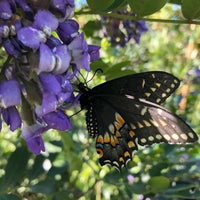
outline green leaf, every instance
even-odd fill
[[[106,12],[111,11],[120,7],[124,5],[126,2],[125,0],[115,0],[112,5],[108,7],[105,11],[108,11]]]
[[[97,60],[93,62],[90,64],[90,66],[91,70],[96,71],[98,69],[104,70],[103,71],[104,74],[107,69],[108,69],[109,65],[106,63],[102,61],[104,60]],[[98,73],[97,75],[100,74],[102,73]]]
[[[130,65],[130,61],[123,61],[125,62],[121,62],[117,64],[113,65],[105,70],[104,73],[106,77],[106,80],[109,80],[123,76],[128,75],[134,72],[133,71],[133,70],[128,69],[128,68]]]
[[[89,21],[84,25],[83,30],[84,34],[88,36],[92,36],[93,35],[95,31],[100,30],[102,27],[101,22],[96,20],[97,21]]]
[[[161,176],[156,176],[154,177],[153,177],[149,180],[148,185],[150,186],[151,192],[155,193],[159,193],[158,192],[165,189],[169,187],[170,183],[169,179],[167,177]]]
[[[45,157],[41,155],[39,155],[35,157],[34,162],[34,163],[28,173],[28,177],[30,181],[31,180],[35,179],[40,175],[45,172],[44,171],[44,170],[42,166],[45,159]]]
[[[15,152],[13,152],[9,158],[5,171],[5,174],[3,182],[2,182],[4,187],[10,187],[14,186],[21,181],[21,180],[25,174],[28,160],[30,156],[30,153],[28,152],[26,148],[24,148],[20,147],[15,150]]]
[[[180,4],[178,5],[182,4],[182,0],[170,0],[169,3],[176,4]]]
[[[87,2],[89,6],[92,10],[99,11],[103,11],[105,10],[113,4],[114,0],[103,0],[99,1],[95,0],[87,0]]]
[[[182,12],[185,18],[190,19],[195,19],[200,17],[200,0],[183,0],[182,3]]]
[[[194,185],[194,186],[193,188],[191,183],[190,185],[189,182],[187,186],[183,184],[181,188],[181,184],[179,187],[175,186],[175,188],[168,189],[164,191],[165,195],[168,199],[174,199],[172,198],[176,197],[176,199],[199,199],[200,195],[199,185]]]
[[[0,194],[0,200],[19,200],[21,199],[17,196],[13,194]]]
[[[160,10],[167,2],[167,0],[128,0],[128,4],[129,4],[134,13],[140,16],[144,16],[152,14]]]
[[[63,145],[63,151],[66,155],[70,154],[70,156],[67,156],[66,160],[69,162],[69,166],[71,170],[77,169],[77,170],[81,168],[82,164],[82,162],[80,156],[76,153],[74,151],[74,147],[75,149],[74,143],[72,139],[69,135],[65,134],[60,134],[62,139]]]
[[[162,162],[157,164],[156,164],[152,166],[153,167],[149,170],[149,174],[152,176],[159,176],[160,175],[162,170],[168,167],[169,164],[166,162]]]
[[[45,180],[40,182],[32,186],[31,187],[32,191],[36,193],[51,194],[55,192],[56,188],[56,182],[53,180],[47,179]]]

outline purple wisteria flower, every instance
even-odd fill
[[[19,114],[16,108],[16,106],[19,106],[21,102],[20,90],[17,81],[12,79],[13,80],[9,80],[3,81],[0,83],[0,109],[3,119],[6,123],[6,124],[10,126],[10,130],[14,131],[15,130],[21,126],[21,119]]]
[[[146,22],[141,20],[140,21],[124,20],[123,23],[125,30],[126,28],[127,35],[127,39],[125,40],[129,41],[132,37],[134,39],[137,44],[139,44],[140,40],[140,38],[143,32],[147,32],[148,30],[147,25],[146,27]]]
[[[139,44],[141,36],[143,33],[148,31],[148,29],[146,25],[146,22],[141,20],[139,21],[132,20],[128,19],[124,19],[124,20],[106,17],[103,17],[102,20],[104,27],[105,25],[104,35],[110,38],[111,44],[115,45],[119,45],[120,47],[124,47],[129,40],[134,39],[137,44]],[[119,14],[132,16],[136,15],[134,13],[130,13],[126,10],[125,9],[123,10],[118,10],[117,13]]]
[[[65,109],[77,103],[77,98],[74,94],[74,90],[72,84],[80,73],[80,69],[90,71],[90,62],[99,59],[99,47],[94,45],[88,45],[84,37],[84,33],[79,33],[79,24],[71,18],[74,12],[74,0],[48,0],[44,1],[34,0],[27,1],[23,0],[11,0],[13,1],[0,0],[0,43],[8,57],[5,63],[1,66],[0,83],[0,106],[1,122],[4,121],[10,128],[13,131],[18,128],[22,128],[22,136],[33,153],[38,154],[45,150],[45,146],[41,135],[48,130],[53,129],[61,131],[69,131],[72,127],[69,118],[66,114]]]

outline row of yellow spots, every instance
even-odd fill
[[[146,97],[150,97],[152,93],[154,93],[157,89],[161,87],[161,83],[157,82],[155,84],[156,87],[150,87],[151,92],[146,92],[145,95]],[[171,92],[171,89],[172,87],[172,89],[175,88],[176,85],[174,85],[178,83],[178,82],[175,78],[174,81],[175,82],[170,85],[171,88],[168,88],[165,90],[167,92],[163,92],[161,95],[162,98],[164,98],[168,95],[166,94]],[[160,103],[162,99],[158,98],[156,99],[156,103]],[[145,83],[145,79],[143,79],[142,84],[142,88],[144,88]]]
[[[168,141],[172,141],[170,140],[177,141],[180,139],[182,139],[186,141],[187,141],[189,137],[192,139],[194,138],[194,134],[191,132],[190,132],[187,134],[183,133],[179,134],[174,133],[170,135],[166,134],[163,135],[163,137]]]
[[[185,140],[189,139],[188,138],[188,136],[192,139],[196,138],[195,137],[193,133],[191,132],[190,132],[187,134],[184,133],[180,134],[180,137]]]
[[[144,144],[148,142],[148,141],[153,142],[155,140],[161,140],[162,138],[162,136],[160,134],[156,134],[155,137],[151,135],[151,136],[146,137],[148,138],[141,138],[140,141]]]
[[[167,134],[162,134],[164,135],[158,134],[156,134],[155,137],[151,135],[151,136],[146,137],[148,138],[141,138],[140,141],[144,144],[148,142],[148,141],[152,142],[156,139],[159,140],[161,140],[163,138],[168,141],[173,143],[174,142],[179,141],[177,140],[182,139],[186,141],[188,140],[188,136],[189,137],[193,139],[194,138],[194,134],[191,132],[187,133],[189,134],[182,133],[179,135],[175,133],[171,135]]]
[[[131,123],[130,124],[131,129],[134,130],[138,128],[140,129],[146,127],[151,127],[152,125],[152,124],[156,127],[160,126],[159,125],[156,121],[150,119],[149,121],[145,120],[141,121],[144,123],[139,122],[138,121],[135,125]],[[164,124],[164,121],[163,122]]]

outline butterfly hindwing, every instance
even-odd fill
[[[135,137],[137,136],[131,134],[131,131],[128,125],[117,111],[111,105],[106,102],[100,97],[94,102],[92,107],[88,110],[86,115],[87,125],[88,130],[91,136],[96,135],[96,150],[99,155],[99,160],[101,165],[109,164],[118,168],[120,168],[128,162],[132,157],[132,151],[137,150],[137,146],[135,142]],[[94,121],[97,121],[97,123],[93,124]],[[94,111],[91,116],[92,110]]]

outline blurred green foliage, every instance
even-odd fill
[[[95,140],[89,137],[85,127],[84,110],[82,112],[72,117],[73,130],[69,132],[63,132],[49,131],[43,135],[46,147],[46,152],[38,156],[32,155],[28,150],[20,135],[20,131],[13,133],[9,132],[7,127],[3,127],[0,137],[0,200],[63,200],[69,199],[86,200],[90,199],[103,200],[127,199],[140,200],[147,199],[166,200],[171,199],[175,200],[200,199],[200,143],[185,145],[156,144],[149,147],[142,148],[136,152],[133,161],[129,162],[128,167],[120,172],[107,166],[101,167],[98,163],[98,157],[95,151]],[[77,19],[88,40],[101,46],[101,60],[90,65],[93,71],[89,75],[88,79],[93,76],[93,72],[98,68],[103,69],[103,73],[97,73],[89,84],[92,87],[104,81],[128,74],[145,71],[160,70],[170,72],[182,80],[182,84],[175,94],[165,103],[166,107],[186,120],[200,136],[200,77],[190,74],[191,70],[199,69],[200,61],[199,55],[200,41],[200,29],[198,25],[190,24],[148,22],[149,31],[142,35],[139,46],[132,40],[123,48],[112,46],[107,38],[103,36],[103,29],[100,16],[78,15]],[[173,3],[181,4],[181,1],[172,1],[150,17],[160,19],[183,19],[183,15],[188,18],[200,18],[197,11],[194,16],[189,14],[197,7],[188,5],[188,1],[183,1],[182,7],[177,7]],[[119,7],[126,2],[114,0],[101,5],[101,9],[110,11]],[[90,0],[88,4],[96,9],[97,4]],[[81,109],[76,107],[73,111],[68,111],[69,115]],[[82,5],[79,12],[84,11],[88,6]],[[153,11],[159,10],[162,6],[158,5]]]

